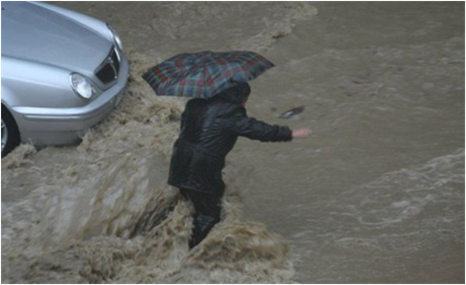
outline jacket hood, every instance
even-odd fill
[[[243,82],[225,90],[213,97],[213,98],[218,97],[216,98],[220,97],[234,103],[241,104],[245,101],[246,101],[250,94],[251,89],[248,83]]]

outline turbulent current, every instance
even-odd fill
[[[109,22],[120,32],[131,67],[131,75],[121,103],[106,119],[87,132],[78,146],[38,149],[30,145],[21,145],[2,161],[2,283],[412,283],[464,283],[464,2],[360,2],[356,3],[258,2],[67,2],[58,4]],[[193,208],[166,181],[172,146],[178,135],[180,117],[187,99],[157,97],[140,76],[148,68],[175,54],[203,50],[230,50],[234,49],[258,51],[277,65],[252,83],[252,93],[247,106],[249,115],[268,122],[297,128],[311,126],[312,137],[285,143],[268,144],[241,139],[228,157],[224,177],[227,186],[221,221],[197,248],[188,250]],[[282,112],[296,106],[306,106],[303,112],[287,120],[278,118]]]
[[[223,220],[203,244],[189,253],[187,242],[190,234],[192,219],[192,206],[181,198],[176,190],[166,185],[168,160],[173,142],[177,135],[180,115],[183,105],[180,99],[156,98],[137,76],[142,70],[138,68],[139,64],[133,61],[132,65],[135,76],[131,78],[125,99],[113,114],[94,130],[85,136],[82,143],[75,149],[47,149],[35,154],[28,154],[29,146],[22,146],[3,162],[4,168],[12,168],[13,176],[22,174],[22,168],[28,167],[31,172],[54,176],[53,182],[36,183],[42,186],[35,188],[26,200],[13,206],[2,205],[2,251],[3,257],[2,276],[4,282],[66,283],[135,282],[272,282],[289,281],[293,274],[293,265],[287,256],[289,249],[283,238],[268,231],[263,224],[251,222],[241,216],[241,189],[229,188],[224,203]],[[49,159],[62,162],[44,169],[27,160],[27,156],[45,156]]]

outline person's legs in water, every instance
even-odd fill
[[[189,247],[191,249],[201,242],[207,235],[213,227],[216,224],[220,221],[221,209],[221,196],[213,195],[191,190],[181,189],[180,188],[181,194],[192,202],[195,209],[193,225],[193,230],[191,238],[189,242]]]

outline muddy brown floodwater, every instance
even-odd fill
[[[111,22],[120,35],[131,63],[131,77],[122,102],[109,117],[90,131],[78,146],[37,150],[24,144],[2,161],[2,283],[138,283],[142,282],[183,283],[291,283],[464,283],[465,162],[464,2],[155,2],[60,2],[56,4]],[[156,97],[139,76],[148,68],[182,51],[253,49],[275,62],[276,67],[251,83],[252,94],[247,106],[249,115],[268,122],[287,125],[293,128],[309,126],[314,130],[311,137],[287,143],[268,144],[241,139],[228,157],[225,172],[227,187],[222,220],[201,245],[191,252],[187,249],[192,209],[178,194],[177,190],[166,185],[167,168],[173,142],[176,138],[185,99]],[[305,106],[304,111],[287,120],[277,117],[283,112],[297,106]]]

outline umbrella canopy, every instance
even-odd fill
[[[209,98],[233,86],[239,82],[246,82],[257,77],[268,69],[275,65],[255,52],[238,51],[224,52],[216,52],[206,51],[197,53],[186,53],[175,56],[167,60],[148,70],[142,77],[154,90],[157,95],[184,96],[198,98]]]

